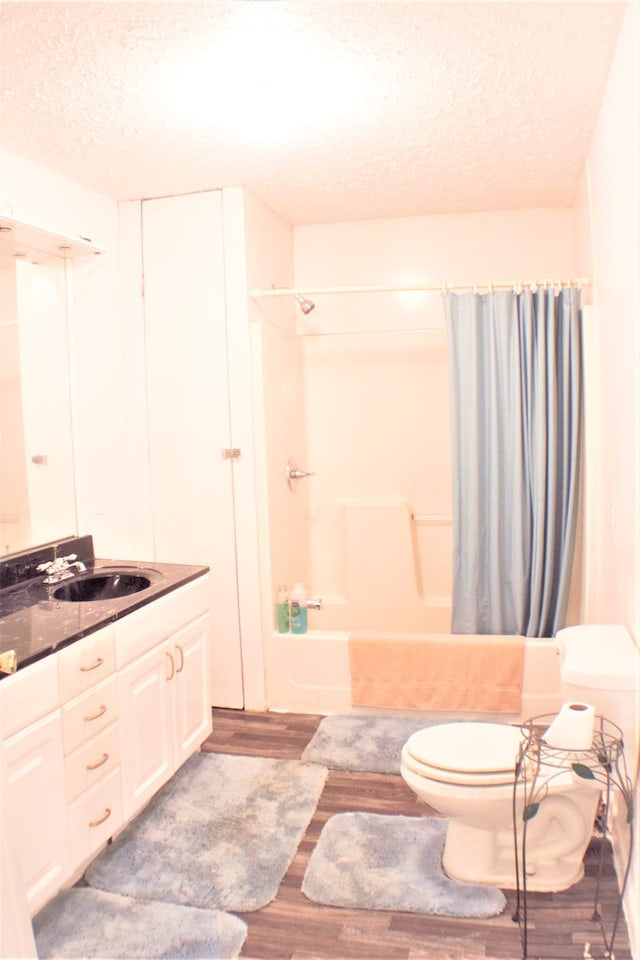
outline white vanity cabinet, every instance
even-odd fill
[[[0,689],[3,737],[2,752],[2,810],[3,828],[11,833],[15,870],[24,889],[29,910],[32,914],[57,892],[71,871],[70,842],[64,772],[62,715],[60,708],[56,656],[51,656],[3,680]]]
[[[118,707],[120,719],[124,820],[130,819],[171,776],[190,754],[196,751],[212,729],[210,686],[210,632],[207,608],[207,577],[203,577],[138,611],[122,622],[117,638],[116,658],[118,665]],[[121,667],[133,651],[140,654]]]
[[[18,895],[25,901],[31,916],[64,886],[74,882],[97,851],[127,822],[197,748],[212,730],[208,576],[202,576],[10,676],[0,682],[0,717],[2,773],[0,814],[4,832],[11,831],[11,877]]]

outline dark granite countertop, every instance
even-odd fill
[[[72,602],[55,600],[52,595],[59,586],[70,583],[69,579],[48,587],[43,583],[44,574],[24,580],[0,590],[0,654],[12,649],[17,653],[18,670],[127,615],[179,587],[208,573],[208,567],[192,565],[111,560],[86,558],[87,573],[105,572],[116,569],[130,573],[142,573],[151,581],[149,586],[134,594],[115,599]]]

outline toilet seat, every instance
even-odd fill
[[[453,784],[472,786],[489,786],[512,783],[522,735],[520,728],[505,724],[476,722],[458,722],[438,725],[417,731],[405,743],[402,753],[402,762],[412,772],[425,778]]]

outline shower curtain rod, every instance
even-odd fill
[[[269,297],[304,295],[397,292],[447,292],[485,289],[490,292],[497,289],[546,288],[552,287],[587,286],[591,283],[587,277],[570,280],[561,280],[493,281],[458,283],[424,284],[417,283],[400,285],[355,286],[351,287],[311,287],[289,288],[273,287],[269,289],[254,289],[249,292],[249,296],[253,299]]]

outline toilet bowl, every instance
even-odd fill
[[[458,722],[435,725],[415,732],[402,749],[401,774],[408,786],[438,813],[449,818],[443,856],[443,868],[448,875],[459,880],[515,888],[522,880],[523,859],[529,891],[562,891],[580,880],[584,874],[583,860],[601,798],[601,783],[577,776],[569,765],[573,755],[568,753],[563,764],[543,760],[535,770],[536,798],[540,798],[535,814],[524,823],[525,785],[522,775],[516,785],[516,765],[522,741],[527,737],[522,728],[504,723]],[[562,697],[566,704],[579,700],[593,706],[597,723],[603,717],[620,727],[632,770],[635,764],[638,674],[638,651],[626,629],[617,625],[574,626],[559,632],[555,642],[559,652]],[[573,759],[580,761],[586,755],[577,751]],[[522,844],[522,831],[526,830],[526,842]],[[516,877],[516,862],[521,873]]]
[[[438,725],[418,731],[409,738],[402,749],[401,776],[416,795],[449,820],[443,854],[443,868],[450,877],[458,880],[516,888],[513,804],[515,799],[517,812],[516,823],[523,824],[523,785],[519,784],[514,798],[515,768],[523,735],[520,728],[501,723],[457,722]],[[583,856],[590,839],[600,796],[600,787],[590,781],[579,781],[572,773],[540,768],[536,783],[545,795],[534,818],[527,823],[526,860],[527,888],[539,891],[564,890],[582,878]]]

